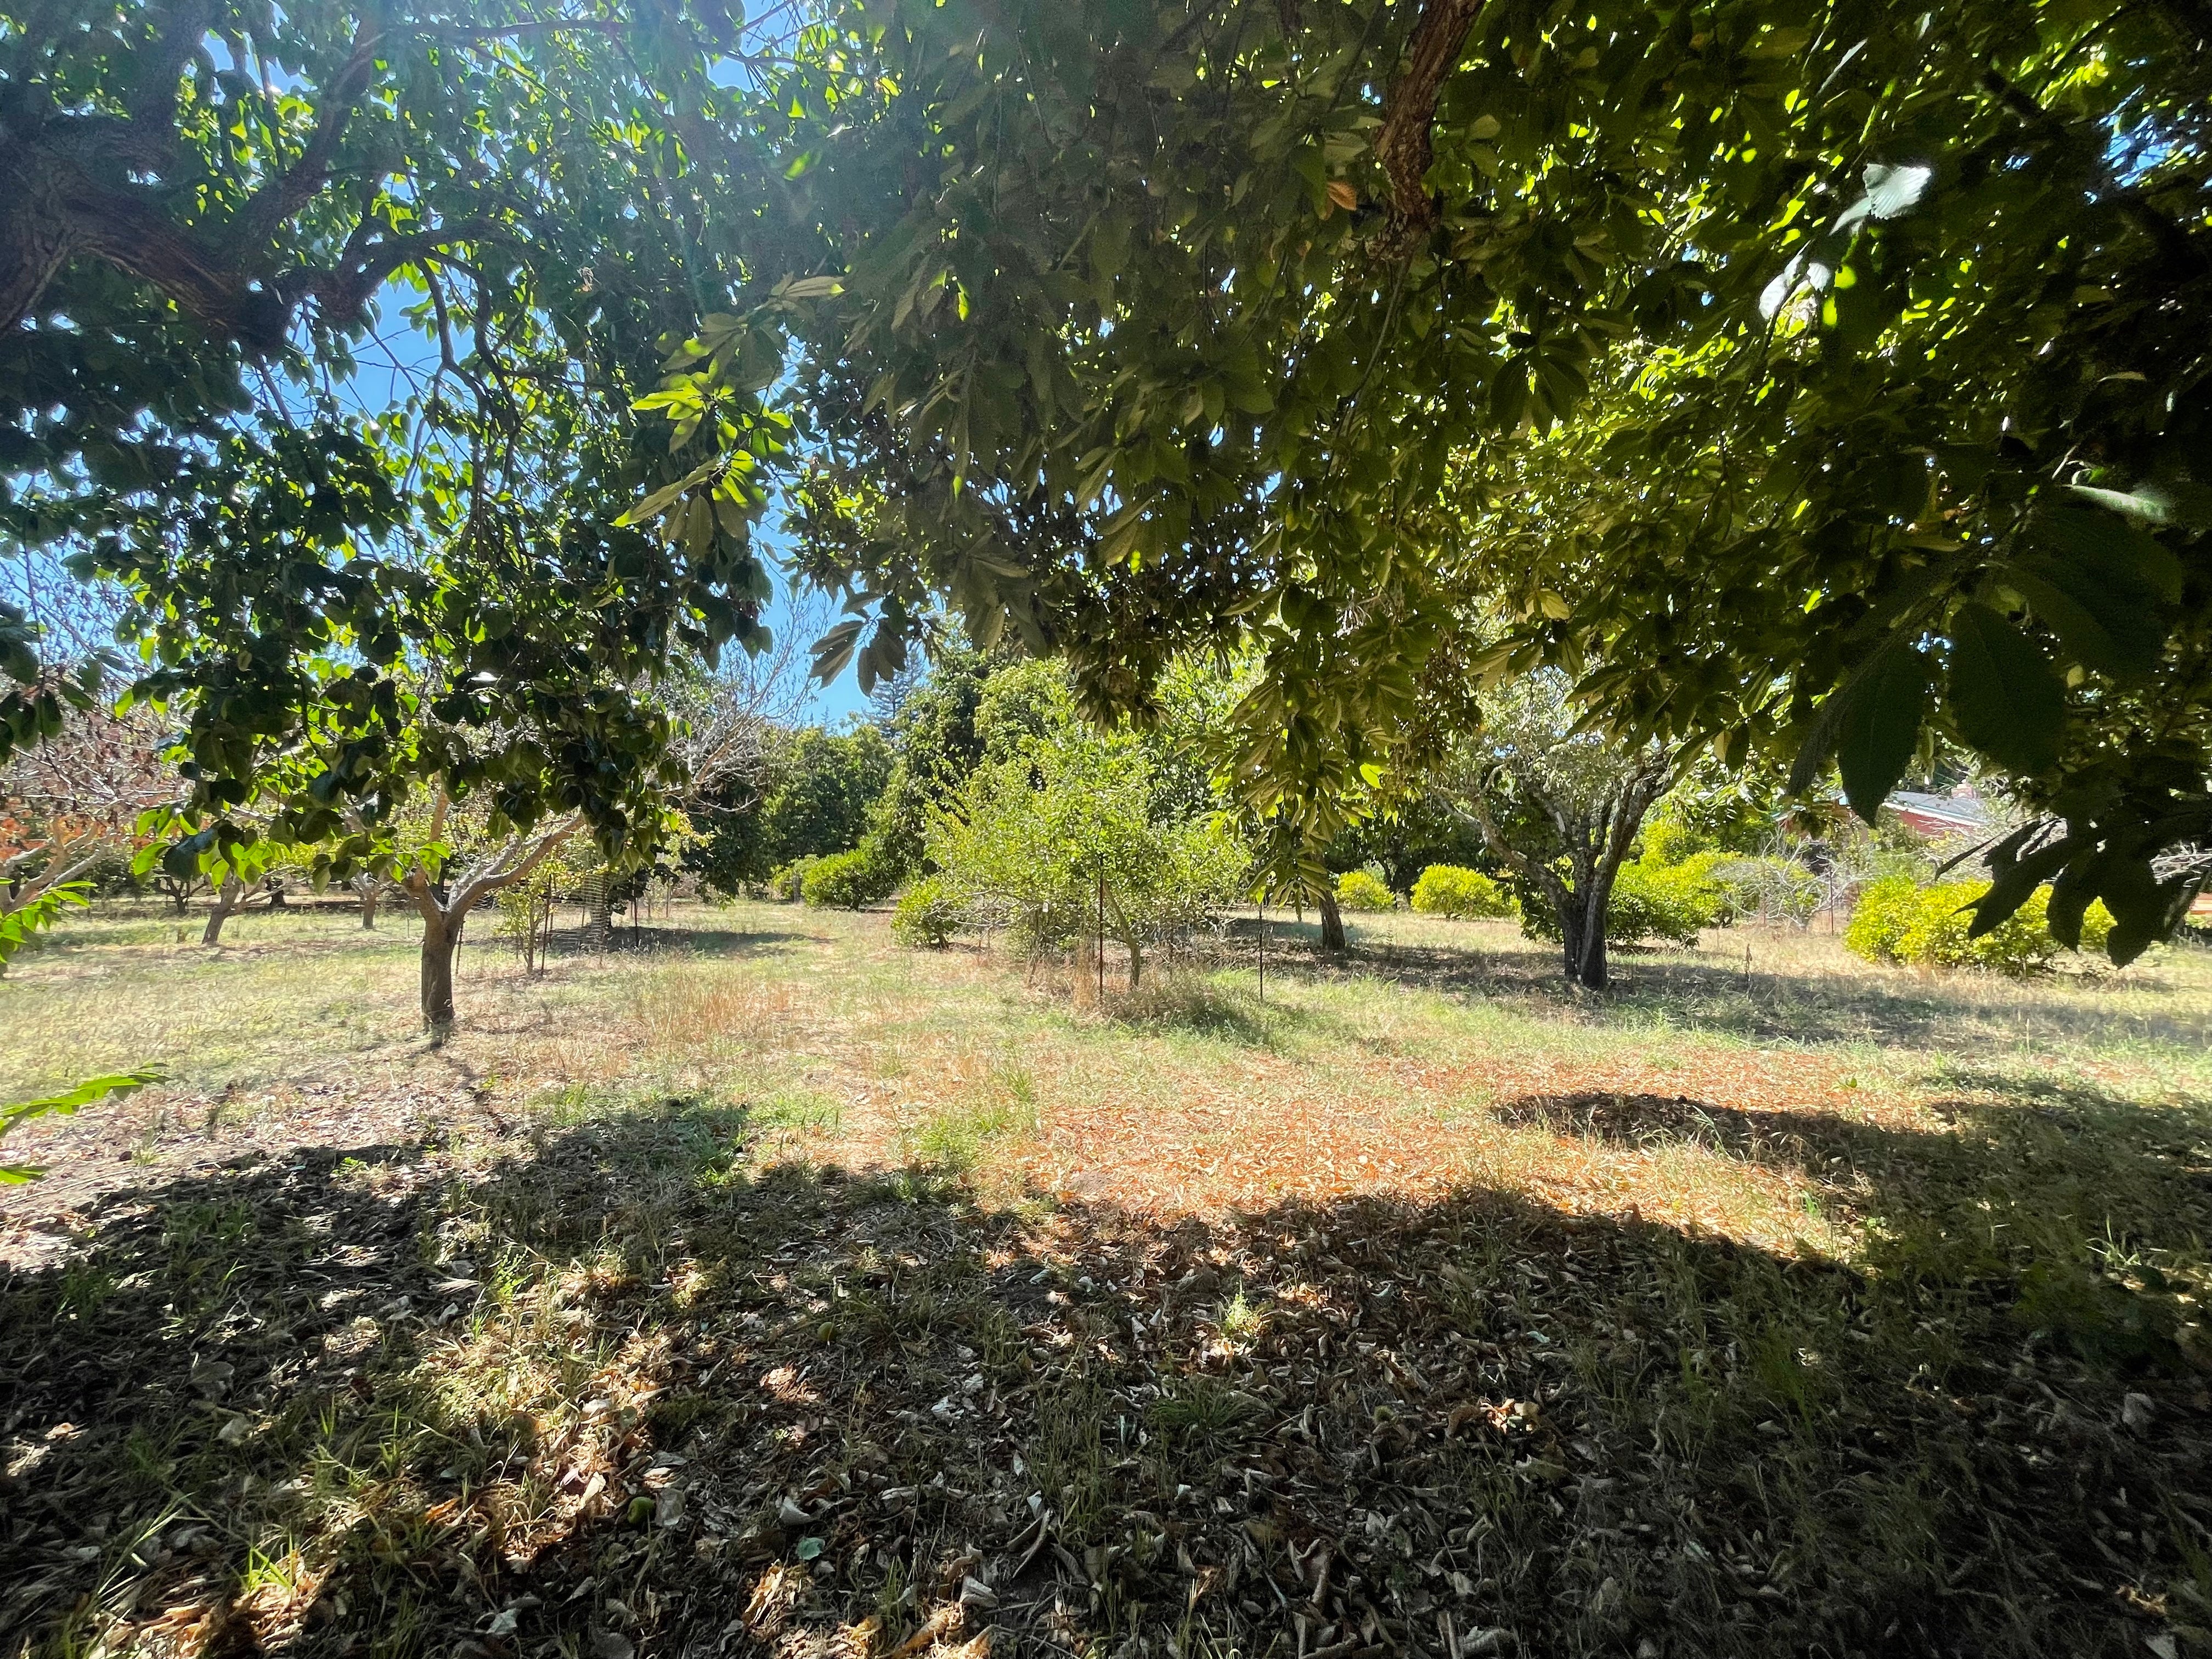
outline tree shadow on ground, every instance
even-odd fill
[[[1902,1044],[1936,1050],[1977,1051],[1987,1047],[1992,1024],[2063,1042],[2122,1037],[2195,1048],[2204,1041],[2203,1022],[2146,1015],[2138,1008],[2107,1008],[2086,997],[2039,997],[2021,988],[1996,1007],[1974,1000],[1972,979],[1909,973],[1840,975],[1755,964],[1748,976],[1741,966],[1638,955],[1617,964],[1616,983],[1595,995],[1564,985],[1554,953],[1535,944],[1522,951],[1356,941],[1341,966],[1449,994],[1570,1006],[1597,1023],[1644,1026],[1656,1021],[1755,1038],[1780,1038],[1812,1045],[1858,1042]]]
[[[1898,1129],[1832,1111],[1741,1109],[1676,1097],[1595,1092],[1521,1097],[1491,1108],[1498,1121],[1645,1152],[1682,1146],[1791,1172],[1812,1182],[1827,1204],[1877,1230],[1872,1259],[1883,1271],[1929,1273],[1947,1280],[2014,1279],[2022,1288],[2021,1312],[2030,1325],[2121,1370],[2185,1368],[2180,1342],[2203,1343],[2206,1334],[2185,1299],[2212,1283],[2203,1242],[2212,1236],[2212,1121],[2202,1109],[2143,1106],[2084,1084],[2062,1085],[1997,1074],[1950,1073],[1951,1084],[1977,1092],[1929,1103],[1943,1130]]]
[[[1353,1654],[2134,1654],[2146,1632],[2204,1622],[2212,1412],[2196,1376],[2122,1377],[2034,1334],[2019,1313],[2035,1262],[1867,1273],[1644,1224],[1566,1215],[1493,1192],[1163,1222],[1102,1207],[983,1209],[961,1184],[924,1169],[874,1179],[757,1161],[747,1110],[678,1101],[477,1146],[379,1146],[216,1171],[111,1198],[70,1259],[0,1286],[0,1423],[7,1437],[0,1637],[10,1649],[81,1652],[94,1640],[207,1653],[891,1655],[992,1632],[994,1652]],[[1680,1112],[1589,1107],[1593,1133],[1686,1133]],[[1748,1154],[1788,1137],[1704,1114]],[[1881,1132],[1851,1125],[1844,1155],[1875,1159]]]

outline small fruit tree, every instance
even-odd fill
[[[1581,726],[1566,676],[1545,668],[1510,682],[1486,701],[1484,726],[1455,749],[1437,781],[1439,798],[1479,828],[1492,854],[1511,877],[1522,905],[1524,930],[1561,942],[1565,977],[1588,988],[1602,988],[1607,981],[1607,947],[1615,885],[1647,812],[1666,791],[1674,769],[1667,753],[1656,744],[1628,743]]]
[[[932,815],[927,855],[939,868],[937,881],[970,921],[1007,927],[1018,947],[1036,954],[1067,949],[1095,928],[1128,950],[1132,987],[1140,982],[1146,949],[1203,922],[1212,910],[1235,902],[1247,884],[1251,854],[1223,817],[1155,815],[1153,768],[1134,738],[1068,729],[1035,738],[1014,755],[977,769],[950,807]]]

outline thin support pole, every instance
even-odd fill
[[[1097,929],[1095,943],[1095,964],[1097,977],[1097,997],[1103,1006],[1103,983],[1104,880],[1102,868],[1097,877]]]
[[[1258,998],[1264,1005],[1265,993],[1265,945],[1266,941],[1264,896],[1258,900]]]

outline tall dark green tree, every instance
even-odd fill
[[[778,734],[769,741],[758,772],[733,778],[693,816],[705,839],[686,854],[686,863],[720,891],[732,893],[766,878],[773,869],[796,859],[852,850],[866,833],[895,763],[891,746],[878,726],[866,723],[843,733],[814,726]]]

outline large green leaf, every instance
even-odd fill
[[[1903,634],[1893,634],[1861,661],[1820,705],[1794,761],[1787,787],[1792,793],[1802,793],[1820,776],[1822,769],[1832,757],[1843,772],[1849,803],[1869,823],[1910,760],[1923,711],[1932,670],[1924,652]]]
[[[2001,766],[2027,774],[2040,771],[2056,763],[2065,710],[2063,685],[2045,653],[2005,617],[1978,601],[1963,605],[1952,620],[1948,706],[1964,739]]]
[[[2029,528],[2029,538],[2037,550],[2037,567],[2059,566],[2070,574],[2062,584],[2069,593],[2087,600],[2083,590],[2094,585],[2114,590],[2104,597],[2106,605],[2171,604],[2180,597],[2184,574],[2179,561],[2166,545],[2113,512],[2068,506],[2039,513]]]
[[[1931,676],[1929,659],[1917,646],[1899,641],[1879,653],[1870,672],[1837,694],[1846,700],[1838,724],[1835,755],[1850,806],[1869,824],[1910,762],[1917,739]]]
[[[2019,562],[2007,577],[2027,601],[2032,611],[2084,666],[2112,675],[2139,675],[2154,667],[2166,637],[2166,626],[2148,592],[2136,584],[2105,580],[2086,567],[2050,557],[2030,556]]]
[[[133,1072],[96,1078],[80,1083],[61,1094],[0,1108],[0,1137],[34,1117],[50,1115],[70,1115],[82,1108],[103,1100],[125,1097],[160,1079],[164,1074],[160,1067],[148,1067]],[[0,1165],[0,1184],[19,1184],[40,1178],[43,1170],[25,1165]]]

